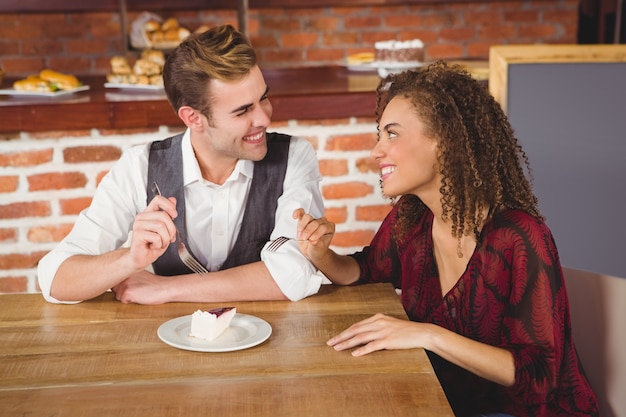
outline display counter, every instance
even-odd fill
[[[168,102],[163,91],[128,89],[105,88],[105,76],[78,77],[84,85],[88,85],[90,90],[54,97],[43,97],[4,95],[0,96],[0,133],[92,129],[126,129],[181,125],[180,121]],[[373,117],[375,107],[375,90],[380,79],[375,71],[351,71],[341,66],[263,70],[270,91],[269,95],[274,109],[273,120],[309,120],[351,117]],[[2,89],[10,88],[12,80],[5,80]]]

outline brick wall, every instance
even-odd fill
[[[337,63],[350,53],[372,49],[376,40],[421,38],[426,44],[426,59],[447,58],[488,58],[488,47],[495,44],[532,43],[576,43],[579,1],[573,0],[525,0],[519,1],[420,4],[393,6],[332,7],[299,9],[251,9],[249,13],[249,34],[258,51],[262,65],[268,68],[277,67]],[[119,14],[102,12],[98,13],[29,13],[0,15],[0,65],[10,76],[21,76],[40,71],[44,67],[76,74],[102,74],[109,71],[109,58],[124,51]],[[177,17],[182,24],[193,31],[203,24],[211,26],[226,23],[237,25],[236,10],[201,10],[168,13],[162,17]],[[129,23],[137,17],[138,12],[128,12]]]
[[[162,126],[159,130],[123,134],[99,131],[49,132],[34,134],[24,133],[0,143],[0,292],[38,292],[36,285],[36,264],[43,255],[57,244],[70,230],[80,210],[88,206],[98,182],[124,150],[131,146],[166,137],[178,131]],[[334,239],[334,247],[341,253],[351,252],[368,243],[390,206],[388,200],[383,199],[378,186],[378,171],[369,154],[376,140],[374,120],[351,119],[347,120],[323,120],[303,122],[292,121],[275,123],[269,129],[307,138],[317,150],[323,180],[321,187],[326,206],[326,216],[337,223],[337,233]]]

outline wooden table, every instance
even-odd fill
[[[438,416],[454,416],[424,351],[420,349],[376,352],[356,359],[347,352],[336,352],[325,344],[328,339],[356,321],[380,311],[398,317],[406,317],[394,289],[384,283],[357,287],[323,286],[320,294],[298,302],[233,302],[239,313],[257,316],[270,323],[273,331],[269,339],[258,346],[233,352],[209,353],[176,349],[160,341],[156,331],[161,324],[173,318],[190,314],[196,309],[210,309],[219,305],[210,303],[174,303],[156,306],[127,305],[114,301],[110,293],[93,300],[76,305],[56,305],[45,302],[39,294],[0,295],[0,416],[209,416]]]

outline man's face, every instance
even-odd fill
[[[272,106],[268,98],[268,89],[260,69],[255,66],[244,78],[234,81],[210,80],[211,100],[211,118],[206,120],[204,140],[200,147],[211,152],[213,157],[222,159],[231,158],[235,160],[242,159],[257,161],[263,159],[267,151],[266,134],[266,128],[271,123]]]

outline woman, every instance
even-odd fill
[[[597,400],[585,376],[573,343],[568,301],[557,250],[551,234],[538,209],[537,200],[523,171],[529,164],[502,109],[483,86],[458,67],[437,62],[422,69],[389,76],[378,87],[377,117],[379,140],[372,152],[380,167],[384,195],[399,198],[368,247],[352,255],[342,256],[329,249],[330,238],[323,235],[334,232],[334,225],[324,218],[316,219],[298,209],[293,215],[299,219],[298,227],[301,250],[333,283],[347,285],[389,281],[401,290],[401,300],[410,321],[377,314],[352,326],[327,342],[336,350],[354,349],[354,357],[385,349],[425,348],[456,416],[505,415],[520,417],[557,416],[599,416]]]

